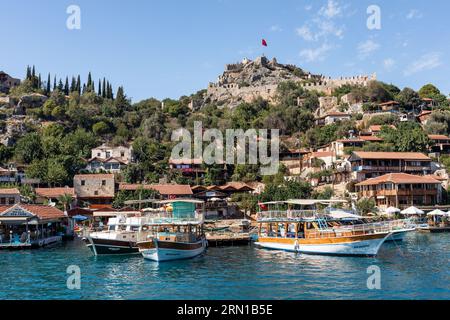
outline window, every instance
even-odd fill
[[[94,191],[94,195],[98,195],[98,191],[96,191],[98,190]]]
[[[105,186],[106,184],[106,180],[102,180],[102,186]]]
[[[81,186],[85,186],[85,180],[81,180]]]
[[[125,152],[123,151],[121,151],[121,157],[124,157],[125,156]]]

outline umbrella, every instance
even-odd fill
[[[413,206],[410,207],[402,211],[401,210],[401,214],[406,215],[421,215],[425,212]]]
[[[443,211],[438,209],[437,209],[435,210],[434,210],[428,213],[427,215],[430,216],[444,216],[448,214]]]
[[[89,219],[86,217],[81,215],[77,215],[71,218],[74,220],[79,221],[83,221]]]
[[[387,208],[385,211],[385,213],[392,214],[394,214],[400,212],[401,210],[397,208],[390,206],[392,207]]]

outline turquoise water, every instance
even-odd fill
[[[140,256],[94,257],[81,241],[74,241],[51,248],[32,251],[10,252],[0,252],[0,299],[450,299],[450,234],[427,234],[413,233],[408,235],[402,244],[384,244],[377,258],[364,258],[311,256],[260,249],[251,246],[245,247],[209,248],[206,254],[191,260],[164,263],[160,264],[145,260]],[[66,285],[67,275],[66,270],[69,265],[79,265],[81,272],[81,290],[69,290]],[[381,290],[371,290],[367,289],[367,267],[377,265],[381,270]]]

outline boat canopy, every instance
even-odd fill
[[[176,199],[164,200],[156,202],[156,203],[161,204],[167,204],[178,203],[182,202],[186,203],[203,204],[204,202],[205,201],[194,199],[183,199],[179,198],[181,199]]]
[[[282,201],[275,201],[259,203],[259,205],[273,205],[282,204],[301,205],[305,205],[326,204],[347,203],[347,200],[333,200],[313,199],[288,199],[290,200]]]

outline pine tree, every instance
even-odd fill
[[[50,74],[49,72],[46,86],[46,94],[49,95],[51,90],[51,79]]]
[[[119,108],[124,108],[127,106],[128,102],[124,93],[123,87],[121,86],[119,86],[117,92],[115,102],[116,107]]]

